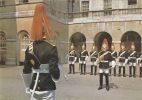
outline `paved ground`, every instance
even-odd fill
[[[63,73],[64,73],[66,74],[68,69],[66,65],[64,65],[64,72],[62,70],[62,73],[60,81],[57,83],[56,100],[142,100],[142,77],[141,79],[137,77],[138,78],[134,78],[124,77],[126,78],[120,77],[115,77],[111,76],[110,80],[111,80],[110,84],[111,88],[109,92],[106,91],[105,88],[101,90],[98,91],[97,89],[99,85],[98,82],[98,75],[96,76],[90,76],[89,73],[86,75],[81,75],[78,73],[77,73],[74,75],[67,75],[68,76],[68,80],[65,80]],[[22,80],[20,75],[22,71],[22,66],[1,66],[0,64],[0,100],[29,100],[29,96],[24,93],[24,89]],[[87,71],[89,72],[89,67]]]

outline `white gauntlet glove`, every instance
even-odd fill
[[[25,88],[25,92],[28,94],[30,94],[30,88]]]

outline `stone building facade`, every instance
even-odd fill
[[[29,42],[29,36],[32,20],[35,4],[41,2],[45,3],[50,21],[51,26],[54,33],[48,42],[54,43],[53,44],[57,45],[61,62],[66,62],[66,55],[68,51],[70,44],[74,42],[75,48],[79,53],[82,43],[85,43],[88,51],[90,51],[93,44],[97,45],[96,46],[97,50],[100,50],[100,46],[103,39],[107,38],[110,44],[113,42],[118,52],[121,41],[125,43],[127,50],[129,50],[132,42],[135,42],[137,51],[141,52],[141,47],[142,27],[141,29],[142,23],[142,0],[0,0],[0,64],[6,64],[10,65],[21,64],[24,60],[24,53],[27,46]]]

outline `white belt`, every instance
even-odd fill
[[[49,73],[49,69],[48,71],[46,70],[35,69],[34,68],[33,73]]]
[[[110,62],[108,61],[100,61],[103,62]]]
[[[49,73],[49,64],[41,64],[40,67],[40,69],[34,69],[32,70],[34,74],[35,73]]]

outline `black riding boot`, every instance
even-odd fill
[[[136,66],[133,66],[133,77],[136,77]]]
[[[123,66],[119,66],[119,76],[121,76],[121,67]]]
[[[80,64],[81,70],[81,74],[83,74],[83,64]]]
[[[69,73],[67,74],[71,74],[71,66],[73,65],[69,64]]]
[[[86,73],[86,64],[84,64],[84,76]]]
[[[95,69],[94,74],[95,75],[97,75],[97,66],[94,66],[94,71]]]
[[[105,74],[106,82],[106,90],[109,91],[109,75],[107,74]]]
[[[91,71],[90,75],[93,75],[93,65],[91,65]]]
[[[141,79],[142,75],[142,67],[140,67],[140,76],[139,76]]]
[[[73,72],[74,75],[75,73],[75,68],[74,64],[72,64]]]
[[[109,75],[111,75],[112,69],[109,70]],[[110,68],[111,68],[111,67],[110,66]]]
[[[103,73],[100,73],[99,76],[100,77],[99,80],[100,82],[98,90],[102,89],[103,87]]]
[[[125,66],[123,66],[123,77],[126,77],[125,70]]]
[[[114,69],[114,76],[116,76],[116,66]]]
[[[132,77],[132,66],[129,66],[129,77]]]

